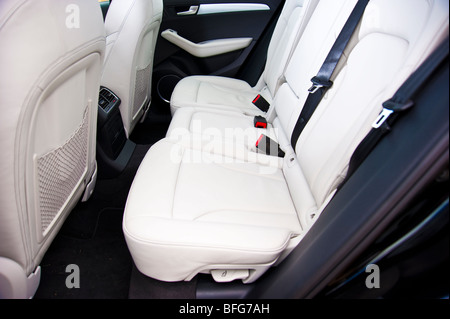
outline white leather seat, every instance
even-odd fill
[[[236,79],[218,76],[190,76],[183,79],[177,84],[172,94],[170,104],[172,116],[180,108],[188,107],[231,110],[243,113],[254,114],[264,114],[252,102],[259,93],[270,103],[281,83],[284,70],[294,48],[319,0],[292,0],[285,3],[271,39],[268,50],[265,68],[257,84],[253,87],[244,81]]]
[[[134,128],[145,112],[151,101],[151,83],[154,52],[160,24],[162,18],[163,4],[162,0],[116,0],[111,2],[105,21],[105,26],[107,37],[106,54],[101,84],[116,93],[121,100],[120,111],[126,134],[128,138]]]
[[[0,298],[28,298],[33,296],[39,284],[40,272],[39,263],[68,214],[80,199],[88,183],[95,184],[96,161],[95,156],[97,113],[97,105],[102,64],[105,50],[105,33],[101,11],[97,0],[44,0],[40,1],[26,0],[2,0],[0,4],[0,101],[1,114],[0,121],[0,147],[2,151],[0,169]]]
[[[406,0],[371,0],[360,25],[349,44],[342,64],[333,79],[334,84],[321,102],[305,128],[294,149],[290,146],[290,136],[310,86],[309,80],[319,69],[313,70],[306,78],[298,70],[308,70],[312,56],[317,53],[301,43],[319,38],[326,39],[330,29],[321,27],[315,16],[325,16],[331,13],[338,19],[346,19],[357,0],[322,0],[311,18],[312,27],[305,30],[285,73],[286,82],[281,85],[275,97],[272,127],[285,154],[284,158],[271,157],[255,153],[251,158],[228,152],[228,147],[218,150],[167,138],[155,144],[148,152],[137,173],[128,197],[123,222],[124,234],[133,259],[138,269],[147,276],[166,281],[188,280],[199,273],[211,273],[217,281],[241,279],[245,282],[253,282],[271,266],[281,261],[295,247],[318,218],[344,177],[353,151],[370,129],[382,107],[382,102],[390,98],[405,80],[448,35],[448,1]],[[322,42],[331,48],[334,39]],[[219,137],[219,143],[233,143]]]

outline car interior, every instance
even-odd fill
[[[449,2],[445,0],[4,0],[0,1],[0,150],[0,299],[447,299],[449,295],[449,168],[449,77],[448,68]],[[370,268],[379,271],[378,285],[368,283]]]

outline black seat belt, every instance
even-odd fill
[[[391,131],[391,128],[400,114],[409,109],[414,105],[413,99],[420,89],[425,85],[436,70],[446,61],[448,61],[449,51],[449,40],[447,38],[404,83],[396,92],[393,97],[383,103],[383,109],[373,124],[372,128],[355,150],[350,160],[348,172],[343,182],[339,185],[338,190],[339,190],[371,152],[382,138]]]
[[[362,17],[369,0],[359,0],[349,17],[320,69],[317,75],[311,79],[313,86],[308,90],[310,94],[309,94],[294,128],[291,138],[291,144],[294,150],[299,137],[301,133],[317,107],[325,93],[334,84],[330,80],[333,73],[347,45]]]

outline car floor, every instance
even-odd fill
[[[129,189],[140,163],[151,145],[165,136],[170,120],[170,114],[166,113],[160,114],[150,112],[145,121],[137,126],[130,138],[136,145],[133,155],[123,172],[117,177],[110,179],[103,179],[99,176],[93,195],[86,203],[79,202],[65,222],[46,253],[41,263],[41,282],[34,298],[39,299],[59,298],[102,299],[129,299],[130,283],[134,266],[125,241],[122,230],[122,218]],[[142,283],[136,293],[131,293],[138,298],[170,296],[170,289],[165,288],[158,292],[164,285],[148,278],[149,287],[155,287],[153,292],[147,292]],[[67,266],[73,264],[79,266],[79,288],[67,288],[66,281],[71,272],[66,270]],[[187,295],[192,296],[192,289],[188,289]]]

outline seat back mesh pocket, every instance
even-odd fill
[[[151,68],[152,64],[149,64],[146,68],[138,70],[137,69],[136,76],[134,96],[133,111],[132,115],[134,118],[139,111],[141,107],[145,101],[147,97],[148,87],[150,82],[151,72]]]
[[[44,155],[37,158],[37,175],[39,187],[38,191],[39,205],[41,221],[41,230],[44,235],[49,226],[66,205],[68,200],[81,181],[84,177],[87,167],[88,141],[88,132],[89,128],[88,123],[88,112],[89,108],[87,108],[84,114],[82,123],[75,131],[73,135],[60,147],[49,152]]]

